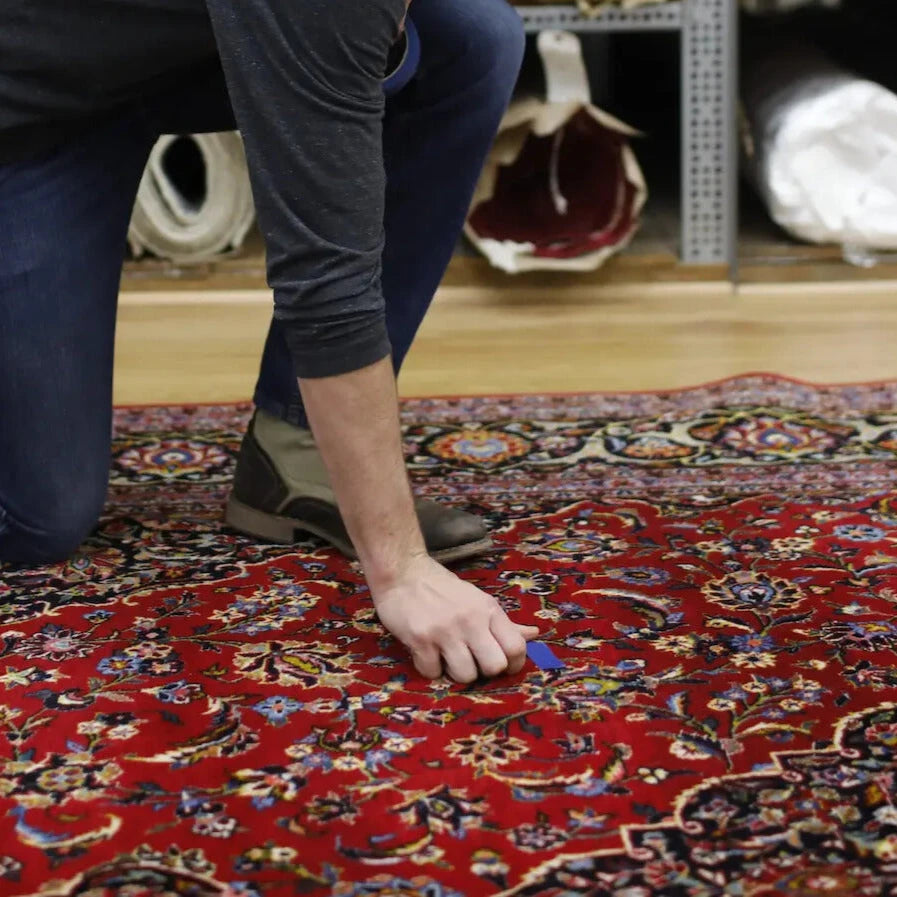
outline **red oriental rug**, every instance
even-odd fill
[[[379,627],[357,568],[312,541],[289,549],[254,543],[224,530],[220,515],[248,407],[150,408],[118,411],[111,500],[97,533],[74,560],[48,570],[3,570],[0,598],[0,893],[72,897],[331,895],[338,897],[452,897],[482,895],[661,897],[780,894],[873,895],[897,893],[897,385],[816,388],[763,375],[667,394],[414,400],[404,404],[409,464],[418,490],[487,515],[500,549],[461,574],[498,595],[517,620],[537,622],[564,667],[466,687],[420,681],[403,652]]]

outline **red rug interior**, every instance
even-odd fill
[[[626,177],[622,153],[625,137],[601,125],[584,110],[564,125],[557,163],[558,187],[569,206],[563,214],[556,208],[550,187],[555,135],[544,137],[529,136],[518,158],[512,164],[499,168],[493,197],[479,204],[470,217],[470,223],[479,237],[533,244],[536,257],[572,258],[619,244],[630,236],[637,223],[634,211],[636,188]]]
[[[418,895],[428,897],[506,893],[536,895],[880,894],[897,885],[897,815],[894,778],[897,617],[897,497],[893,492],[897,427],[890,386],[816,388],[764,376],[672,394],[413,401],[404,406],[409,463],[417,491],[487,515],[499,547],[495,554],[462,568],[461,575],[497,594],[516,620],[536,623],[564,667],[466,687],[423,681],[376,621],[358,569],[314,541],[286,549],[252,542],[222,528],[221,509],[248,408],[147,409],[118,412],[111,500],[98,532],[72,562],[47,570],[3,570],[0,588],[0,893],[59,895]]]

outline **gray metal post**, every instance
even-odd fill
[[[737,0],[683,0],[682,29],[682,260],[689,264],[727,264],[734,279],[737,260],[738,188],[737,169]]]
[[[575,6],[535,6],[517,7],[529,32],[550,28],[589,32],[654,31],[681,30],[682,96],[681,260],[688,264],[727,265],[733,282],[737,276],[738,186],[737,115],[737,91],[738,17],[737,0],[682,0],[626,9],[611,6],[594,19],[584,17]]]

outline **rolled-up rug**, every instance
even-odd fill
[[[756,45],[746,57],[742,77],[746,147],[750,173],[774,220],[791,234],[805,241],[871,249],[897,249],[897,96],[880,85],[844,70],[812,47],[789,43],[765,48]]]
[[[199,262],[240,247],[254,221],[255,214],[243,146],[238,133],[226,133],[161,137],[153,148],[139,188],[129,231],[129,242],[133,253],[137,258],[147,252],[179,262]]]
[[[538,47],[546,70],[547,99],[520,99],[510,106],[477,188],[465,228],[469,240],[497,267],[511,273],[533,270],[593,270],[629,242],[640,224],[639,216],[647,195],[644,179],[628,140],[637,133],[592,104],[579,40],[571,33],[546,31],[539,34]]]

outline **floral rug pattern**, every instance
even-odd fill
[[[96,534],[71,561],[44,570],[0,569],[0,894],[50,897],[335,895],[339,897],[464,897],[494,894],[644,897],[782,894],[897,894],[897,385],[816,387],[755,375],[680,393],[414,400],[403,405],[408,465],[418,493],[461,505],[488,518],[498,550],[458,569],[461,575],[497,595],[516,620],[535,623],[564,667],[464,686],[419,680],[404,653],[379,626],[358,568],[312,540],[288,547],[255,543],[226,530],[220,516],[249,406],[118,410],[109,504]]]

